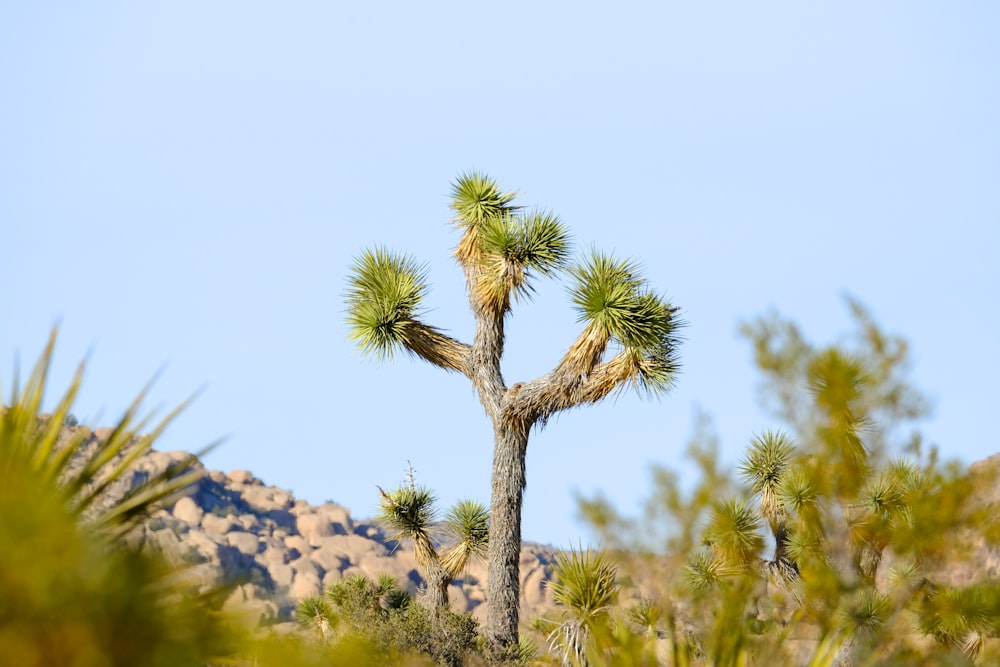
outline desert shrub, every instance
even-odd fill
[[[300,602],[297,612],[298,621],[311,630],[326,646],[353,637],[368,644],[382,661],[407,656],[411,658],[423,656],[435,664],[447,666],[463,665],[476,656],[479,624],[469,614],[453,612],[449,609],[436,609],[436,615],[425,606],[414,604],[410,595],[401,590],[393,577],[382,574],[376,581],[358,574],[329,585],[322,596],[307,597]]]

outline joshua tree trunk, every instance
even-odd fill
[[[491,506],[488,549],[487,613],[486,637],[494,651],[517,645],[519,614],[519,565],[521,545],[521,516],[523,493],[525,485],[525,461],[529,429],[501,424],[495,427],[495,445],[492,478]]]
[[[430,561],[425,567],[427,579],[424,604],[435,620],[439,618],[441,609],[450,607],[448,589],[451,577],[438,561]]]

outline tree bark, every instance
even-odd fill
[[[521,546],[521,516],[523,493],[525,486],[525,461],[529,427],[522,424],[499,423],[494,426],[495,444],[493,468],[488,551],[487,598],[487,621],[485,631],[491,654],[502,657],[518,642],[519,600],[519,565]]]
[[[439,620],[441,613],[441,609],[450,609],[448,586],[451,581],[451,577],[439,562],[435,561],[425,566],[427,583],[424,602],[434,621]]]

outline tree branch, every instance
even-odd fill
[[[444,334],[440,330],[412,319],[403,330],[402,337],[402,342],[407,351],[427,361],[432,364],[450,371],[456,371],[471,378],[469,359],[471,347]]]
[[[509,420],[531,425],[539,421],[543,423],[554,414],[580,405],[597,403],[637,378],[642,369],[642,364],[650,361],[627,349],[623,350],[606,362],[593,364],[589,371],[584,371],[587,365],[576,365],[571,361],[576,357],[572,347],[558,367],[551,372],[530,382],[515,384],[505,397],[504,416]],[[573,347],[587,337],[586,331]]]

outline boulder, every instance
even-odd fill
[[[174,517],[191,525],[195,526],[199,525],[204,514],[204,510],[190,497],[183,497],[176,502],[172,512]]]
[[[321,538],[339,535],[345,535],[347,531],[344,525],[335,521],[326,513],[300,514],[296,519],[295,525],[298,533],[312,545],[317,546]]]
[[[267,566],[267,571],[271,579],[276,586],[289,587],[293,581],[295,573],[291,565],[280,563],[272,563]]]
[[[231,481],[236,484],[252,484],[258,481],[253,474],[245,470],[231,470],[228,476]]]
[[[226,535],[228,544],[244,554],[252,556],[256,555],[262,546],[256,535],[246,532],[231,532]]]
[[[223,535],[236,528],[237,524],[236,520],[230,516],[221,517],[213,514],[205,514],[202,519],[201,526],[208,534]]]
[[[316,549],[309,555],[310,559],[325,571],[341,570],[348,565],[349,561],[337,552],[326,549]]]
[[[310,572],[300,572],[295,575],[290,589],[289,594],[293,601],[297,602],[305,597],[319,595],[322,591],[322,585],[321,580],[317,574]]]
[[[244,501],[258,510],[265,512],[273,510],[286,510],[292,507],[292,498],[290,493],[284,490],[272,487],[256,486],[251,486],[243,490],[242,495]]]

